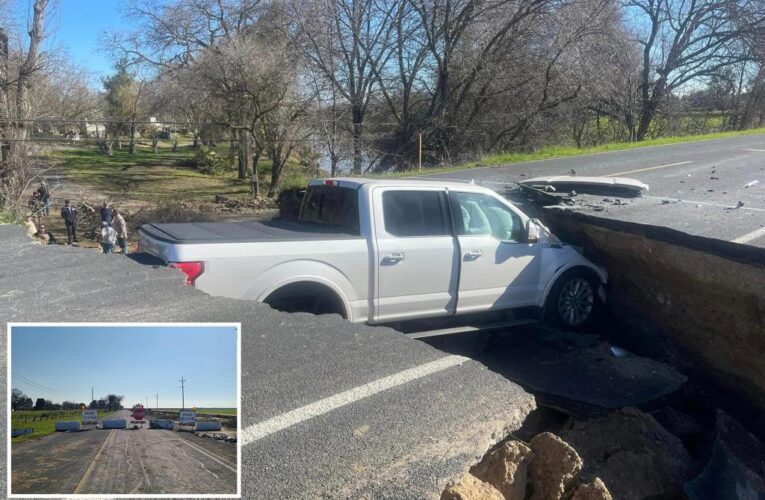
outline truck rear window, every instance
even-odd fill
[[[358,200],[358,193],[356,189],[344,187],[320,185],[309,187],[304,197],[299,220],[303,222],[314,223],[332,227],[340,231],[356,234],[360,234]]]

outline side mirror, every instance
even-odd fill
[[[539,229],[537,225],[533,222],[530,219],[527,224],[527,243],[535,243],[539,241]]]

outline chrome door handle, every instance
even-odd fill
[[[483,252],[480,250],[470,250],[465,253],[465,259],[468,260],[476,260],[483,256]]]
[[[382,259],[383,263],[394,264],[404,260],[404,253],[400,252],[395,252],[393,253],[389,253],[384,255]]]

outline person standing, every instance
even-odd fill
[[[43,181],[38,189],[38,190],[42,204],[42,209],[43,213],[46,217],[49,216],[51,195],[47,182]]]
[[[112,223],[113,215],[113,209],[110,207],[106,201],[104,201],[101,210],[100,208],[100,213],[101,221],[106,223],[110,225]]]
[[[106,222],[102,222],[102,227],[101,232],[99,238],[104,254],[109,254],[113,253],[114,246],[117,236],[117,232]]]
[[[68,244],[72,244],[72,242],[78,242],[76,231],[77,231],[78,212],[76,207],[70,206],[70,200],[65,200],[64,205],[61,210],[61,217],[64,219],[67,231]]]
[[[117,243],[119,246],[123,255],[127,255],[127,228],[126,223],[124,219],[119,210],[116,207],[113,211],[113,215],[112,226],[116,232],[117,236]]]

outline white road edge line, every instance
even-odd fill
[[[603,177],[615,177],[629,174],[642,172],[671,167],[676,166],[684,165],[689,164],[694,162],[692,161],[685,161],[681,162],[650,167],[632,170],[622,172],[618,173],[608,174]]]
[[[751,149],[745,148],[744,151],[753,152],[765,152],[765,149]]]
[[[237,473],[237,469],[229,464],[216,457],[210,453],[199,447],[182,438],[177,437],[170,431],[163,429],[166,433],[171,435],[174,439],[179,441],[185,444],[194,449],[235,473]]]
[[[469,360],[466,356],[450,355],[428,363],[423,364],[371,382],[337,394],[249,426],[241,431],[240,442],[245,446],[277,432],[358,401],[382,392],[461,364]]]
[[[743,244],[756,239],[760,237],[765,236],[765,227],[764,227],[730,241],[737,243]]]

